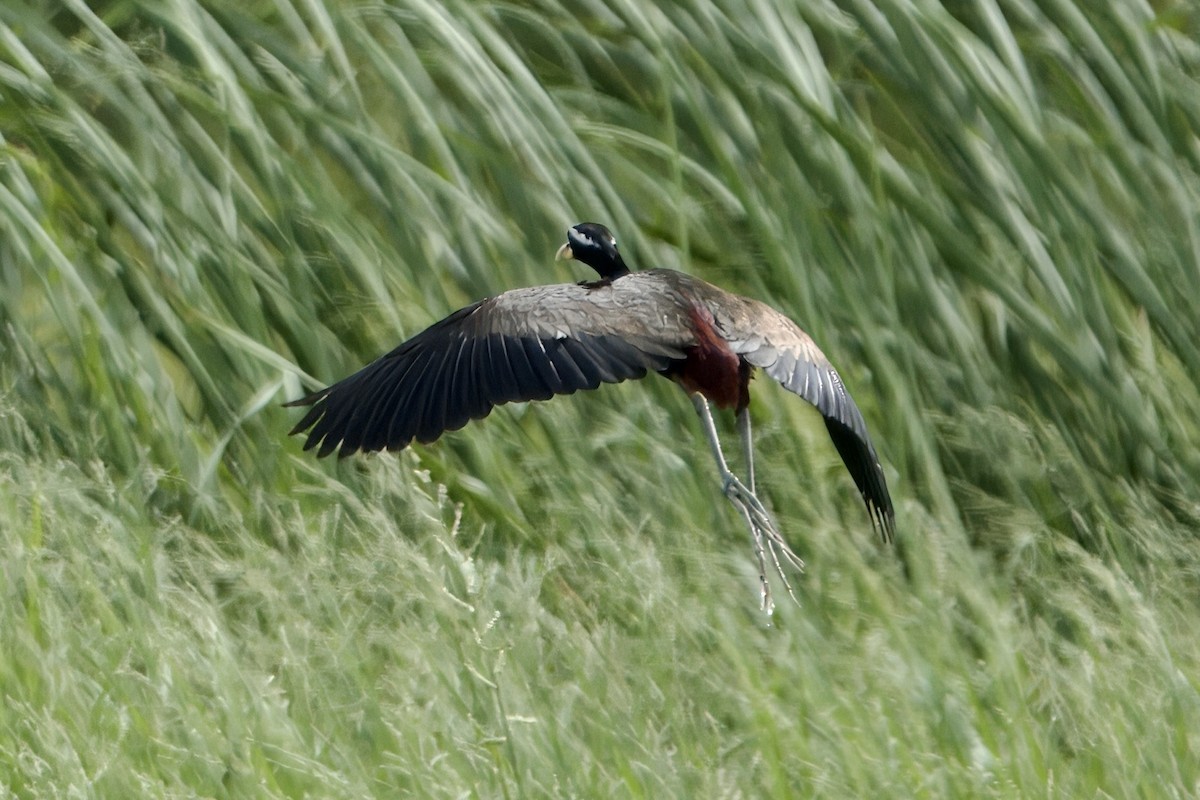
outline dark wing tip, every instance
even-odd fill
[[[292,436],[304,432],[313,426],[323,415],[325,410],[322,402],[333,387],[329,387],[297,399],[284,403],[282,407],[297,407],[312,406],[290,431],[287,435]],[[315,443],[310,440],[304,448],[308,449]]]
[[[349,446],[339,437],[329,430],[323,430],[322,422],[329,412],[327,396],[328,389],[304,398],[286,403],[284,407],[301,406],[312,406],[308,412],[287,434],[291,436],[308,432],[307,438],[303,445],[303,450],[308,451],[317,448],[317,457],[322,459],[338,449],[338,458],[344,458],[359,450],[358,446]]]
[[[281,407],[297,407],[310,406],[314,404],[326,394],[328,390],[322,390],[310,394],[300,398],[283,403]]]
[[[895,512],[882,468],[870,440],[839,419],[826,416],[825,423],[831,438],[865,503],[874,529],[878,531],[885,543],[893,542],[895,534]]]
[[[872,526],[880,535],[884,543],[889,544],[893,543],[895,538],[895,516],[894,509],[889,502],[886,506],[881,507],[872,500],[864,498],[872,521]]]

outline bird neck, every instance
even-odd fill
[[[629,274],[631,271],[619,255],[610,263],[603,268],[595,267],[602,280],[607,281],[611,281]]]

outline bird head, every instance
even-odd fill
[[[591,267],[605,280],[613,280],[630,272],[619,253],[615,236],[604,226],[597,223],[580,223],[567,230],[567,241],[556,254],[557,259],[575,259]]]

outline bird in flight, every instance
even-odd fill
[[[863,418],[835,369],[809,336],[784,315],[764,303],[732,293],[684,273],[667,269],[629,270],[609,229],[594,222],[571,227],[557,257],[578,260],[598,272],[599,280],[511,290],[460,309],[348,377],[286,405],[311,407],[290,433],[308,432],[304,450],[316,448],[319,458],[338,450],[339,458],[361,451],[401,450],[414,440],[426,444],[507,402],[540,400],[657,373],[675,381],[689,394],[702,423],[726,495],[745,520],[754,538],[764,610],[774,609],[766,573],[765,552],[790,592],[780,558],[801,570],[804,564],[787,545],[755,491],[748,383],[756,367],[817,408],[866,505],[872,524],[887,542],[894,536],[894,510],[883,472]],[[720,409],[734,409],[746,472],[744,482],[731,472],[721,448],[709,403]]]

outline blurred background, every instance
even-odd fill
[[[22,797],[1186,797],[1200,792],[1200,261],[1200,8],[1186,1],[927,0],[467,2],[315,0],[16,2],[0,7],[0,775],[0,795]],[[300,416],[280,403],[347,374],[463,304],[513,287],[588,278],[579,264],[552,261],[570,223],[606,222],[633,266],[677,268],[771,303],[807,329],[842,373],[875,438],[897,507],[897,546],[881,545],[815,410],[766,380],[754,385],[761,493],[809,569],[771,618],[761,613],[750,537],[719,488],[689,400],[657,378],[538,404],[507,406],[432,445],[380,456],[318,461],[285,434]]]

